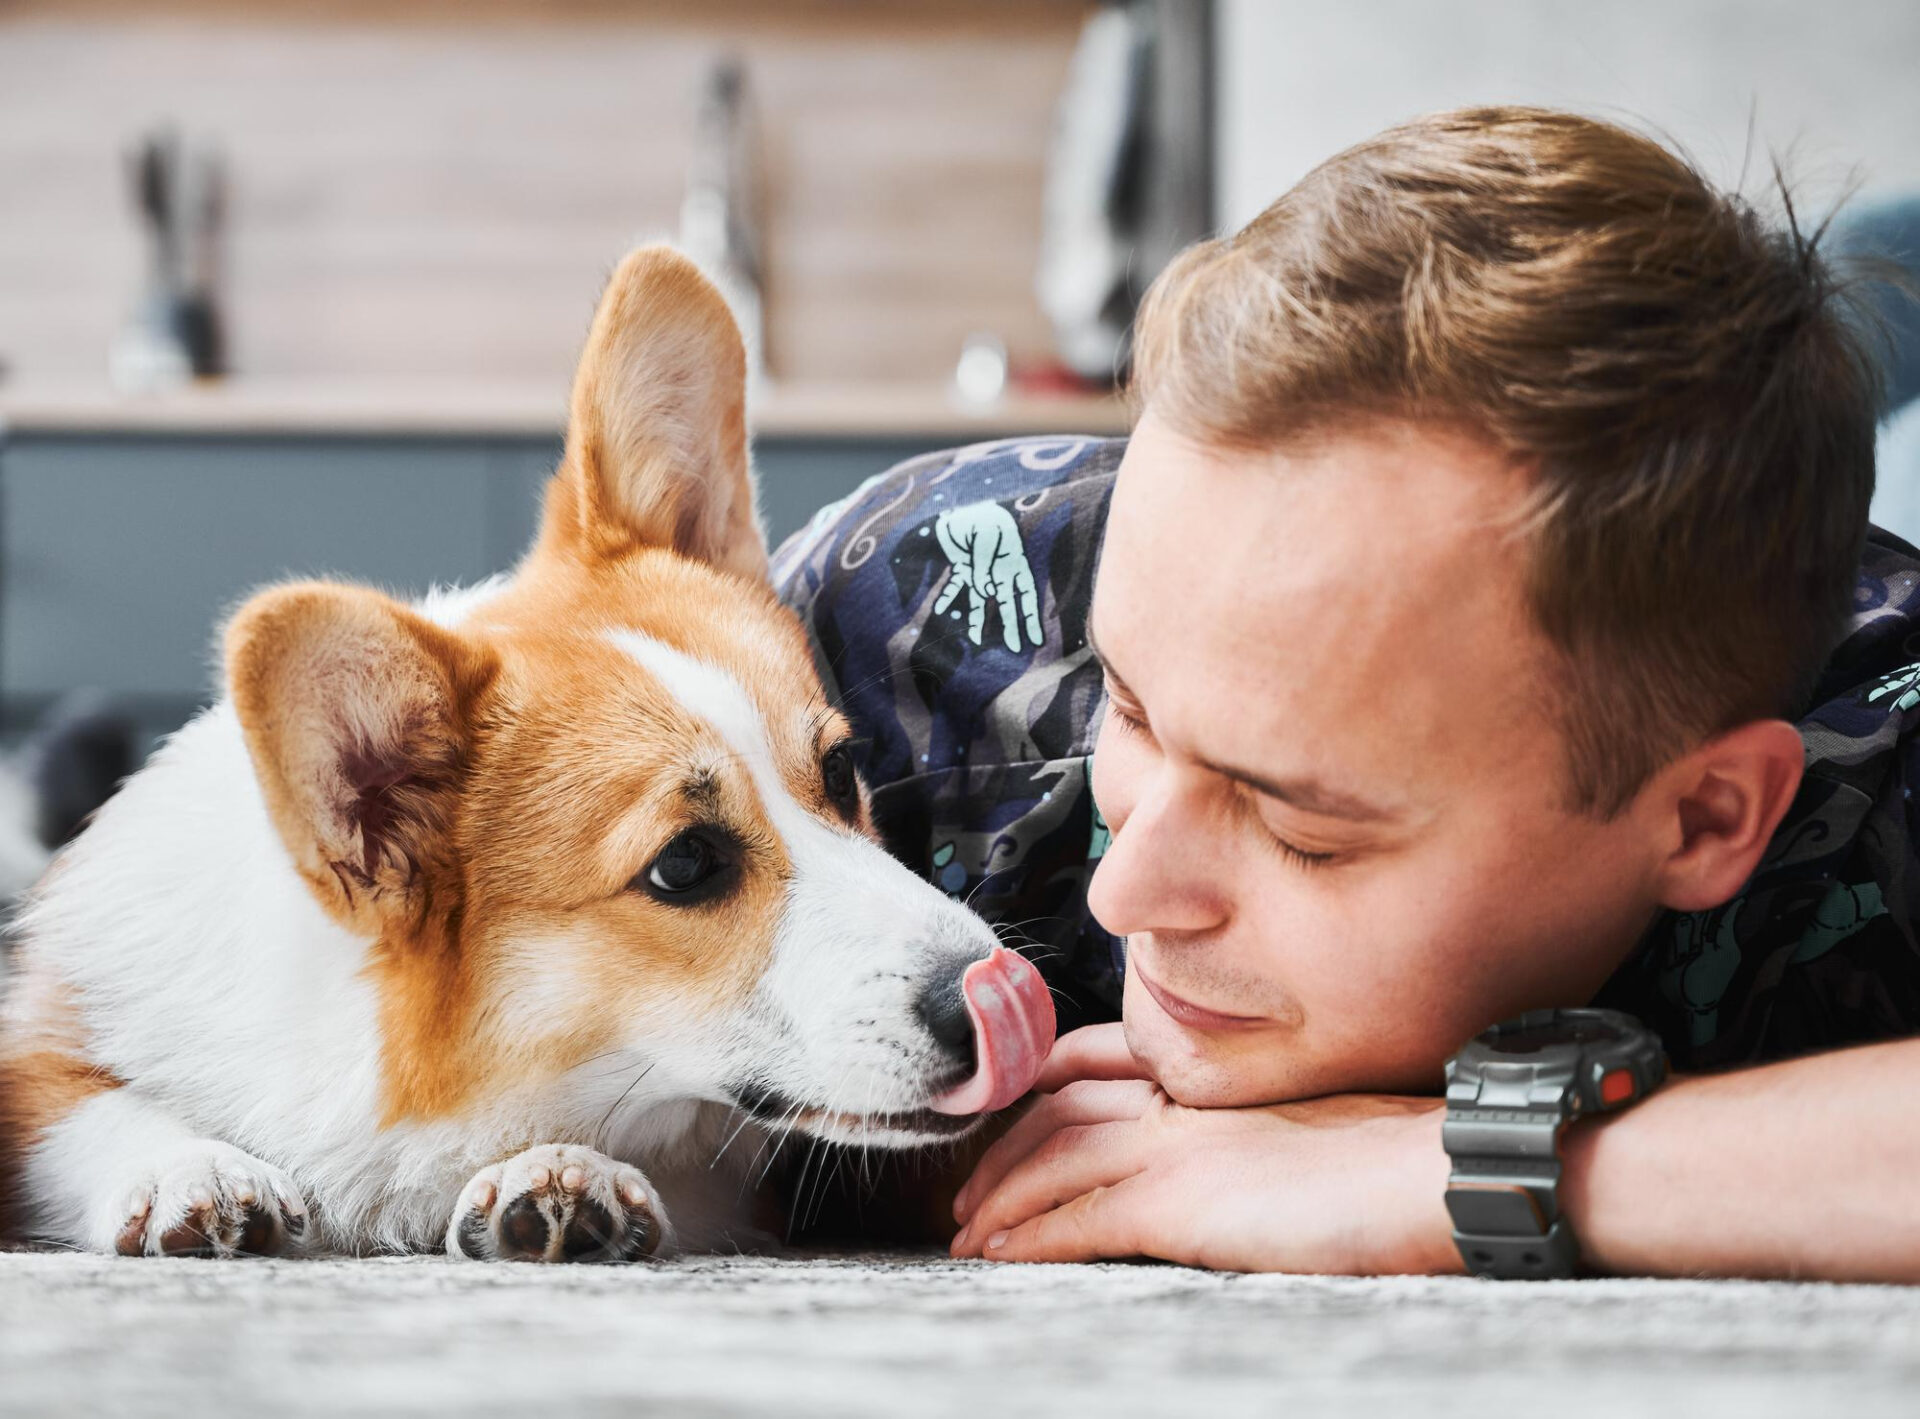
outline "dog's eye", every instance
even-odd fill
[[[823,787],[829,801],[843,810],[850,810],[857,802],[857,782],[853,756],[848,746],[841,744],[828,750],[822,760]]]
[[[706,837],[696,832],[684,832],[669,841],[642,875],[645,885],[657,896],[682,897],[713,885],[729,864]]]

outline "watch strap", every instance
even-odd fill
[[[1538,1011],[1490,1030],[1449,1062],[1443,1144],[1453,1163],[1446,1199],[1461,1256],[1473,1274],[1508,1279],[1569,1277],[1579,1269],[1579,1244],[1559,1205],[1560,1132],[1574,1118],[1625,1108],[1664,1081],[1667,1065],[1657,1037],[1630,1017],[1610,1011]],[[1519,1056],[1501,1052],[1500,1037],[1509,1031],[1535,1031],[1575,1016],[1604,1021],[1616,1034],[1609,1043]]]
[[[1445,1198],[1463,1259],[1474,1274],[1505,1278],[1571,1277],[1577,1266],[1578,1245],[1559,1208],[1558,1185],[1562,1171],[1557,1138],[1567,1119],[1564,1080],[1511,1081],[1484,1077],[1450,1082],[1442,1141],[1454,1164]]]

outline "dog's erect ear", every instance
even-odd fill
[[[764,580],[768,556],[756,512],[745,421],[746,358],[738,328],[722,296],[692,262],[667,246],[647,246],[630,253],[613,274],[597,310],[572,391],[566,458],[548,497],[541,545],[594,558],[614,558],[642,547],[665,547],[721,568]]]
[[[296,866],[328,907],[349,921],[371,926],[380,915],[416,901],[446,857],[448,820],[468,755],[472,710],[494,674],[490,656],[374,591],[322,583],[280,586],[256,595],[230,620],[224,641],[229,688],[268,807]]]

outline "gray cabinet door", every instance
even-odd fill
[[[223,619],[251,589],[280,579],[325,575],[371,583],[407,597],[435,583],[467,583],[512,565],[534,536],[543,488],[561,454],[559,439],[48,435],[16,438],[0,447],[0,727],[19,730],[56,697],[81,687],[106,691],[151,735],[169,731],[217,693],[217,631]],[[932,446],[932,440],[767,439],[756,445],[762,513],[775,546],[815,511],[894,462]]]
[[[52,438],[15,441],[0,454],[0,691],[16,702],[92,685],[139,699],[201,700],[214,685],[217,624],[250,589],[274,580],[309,575],[340,576],[414,594],[433,582],[468,581],[494,570],[488,547],[489,488],[487,447],[482,443]]]
[[[868,477],[910,457],[941,446],[936,439],[824,438],[757,438],[753,450],[759,505],[771,549],[802,527],[817,509],[850,493]],[[496,566],[510,565],[532,539],[539,512],[541,493],[561,454],[559,442],[518,441],[496,444],[490,457],[494,476],[489,537]]]

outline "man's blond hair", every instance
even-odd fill
[[[1271,448],[1377,416],[1436,422],[1469,430],[1536,469],[1528,518],[1530,607],[1556,655],[1572,802],[1585,812],[1616,814],[1660,766],[1718,730],[1802,709],[1848,615],[1873,484],[1876,371],[1847,308],[1849,293],[1792,220],[1777,228],[1656,142],[1615,125],[1553,111],[1501,107],[1435,114],[1394,128],[1327,161],[1236,234],[1189,248],[1152,286],[1135,327],[1133,396],[1184,434],[1227,448]]]

